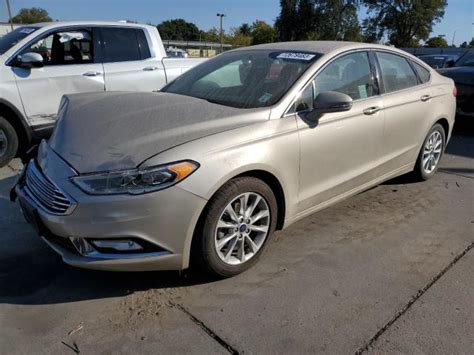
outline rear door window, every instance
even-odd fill
[[[140,53],[141,59],[146,59],[151,57],[151,55],[147,39],[144,30],[140,29],[136,30],[138,40]]]
[[[408,60],[401,56],[384,52],[377,52],[377,58],[380,65],[381,72],[385,90],[386,93],[402,90],[411,87],[416,86],[418,82],[416,75],[409,63]]]
[[[136,28],[121,28],[107,27],[101,29],[103,43],[104,45],[104,62],[114,62],[135,61],[141,59],[141,52]]]

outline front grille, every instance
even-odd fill
[[[72,207],[72,203],[68,197],[52,182],[41,172],[34,161],[30,161],[27,168],[26,175],[25,192],[31,197],[45,210],[50,213],[59,215],[63,215],[68,213]]]

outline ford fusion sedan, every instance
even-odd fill
[[[312,213],[396,176],[410,172],[425,180],[434,175],[452,131],[456,106],[453,80],[440,75],[418,59],[402,51],[383,46],[342,42],[293,42],[261,45],[226,52],[190,70],[156,93],[121,92],[71,95],[63,98],[55,131],[49,141],[42,141],[36,158],[29,162],[12,193],[12,199],[17,197],[27,220],[36,228],[39,234],[68,264],[84,268],[127,271],[185,269],[195,263],[221,278],[236,275],[256,263],[275,230],[284,228]]]

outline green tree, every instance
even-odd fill
[[[238,27],[237,30],[238,33],[244,36],[250,36],[251,34],[251,27],[248,23],[244,23]]]
[[[48,22],[53,21],[46,10],[38,7],[34,7],[30,8],[21,8],[17,15],[12,18],[12,23],[25,24],[30,24],[42,22]]]
[[[158,29],[162,38],[167,40],[171,40],[192,41],[199,40],[201,32],[195,24],[188,22],[183,19],[174,19],[170,20],[164,21],[157,26]]]
[[[252,24],[251,33],[252,37],[251,44],[256,45],[254,44],[270,43],[276,41],[276,31],[274,27],[270,25],[263,21],[257,20]]]
[[[366,40],[379,41],[385,36],[389,38],[390,44],[400,47],[407,47],[414,43],[418,43],[419,40],[427,40],[434,24],[440,21],[444,15],[447,0],[362,0],[367,9],[368,16],[364,22],[364,32]]]
[[[467,41],[464,41],[460,46],[460,48],[468,48],[468,44]]]
[[[209,30],[205,32],[202,33],[201,38],[202,40],[210,42],[220,42],[220,30],[214,27]],[[223,37],[225,43],[226,36],[225,31],[223,31]]]
[[[469,43],[468,47],[470,48],[474,48],[474,39],[473,37]]]
[[[275,25],[277,29],[280,40],[305,40],[309,39],[330,40],[338,40],[361,41],[362,37],[357,11],[359,6],[359,0],[282,0],[280,13]]]
[[[250,45],[252,41],[251,30],[251,26],[247,24],[244,24],[236,28],[232,28],[230,32],[226,37],[226,43],[230,44],[233,46],[246,46]]]
[[[434,48],[446,48],[449,46],[447,42],[444,38],[437,36],[439,37],[432,37],[428,39],[425,43],[425,47]]]
[[[298,14],[297,7],[300,0],[280,0],[280,13],[276,20],[275,24],[278,34],[278,36],[281,41],[297,40],[295,32],[297,28]]]

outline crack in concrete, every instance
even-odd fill
[[[460,173],[451,172],[446,170],[442,168],[441,168],[437,171],[446,174],[452,175],[469,179],[474,179],[474,177],[472,176],[465,175]]]
[[[406,313],[420,297],[429,290],[432,286],[464,256],[474,247],[474,242],[472,242],[460,253],[444,268],[422,288],[404,305],[400,311],[399,311],[363,345],[354,353],[358,355],[362,354],[368,351],[383,334],[401,317]]]
[[[231,354],[235,354],[236,355],[240,352],[234,348],[228,343],[208,327],[204,322],[200,320],[187,310],[186,308],[179,304],[169,301],[170,305],[175,308],[179,310],[189,317],[191,321],[199,327],[214,340],[226,350]]]

